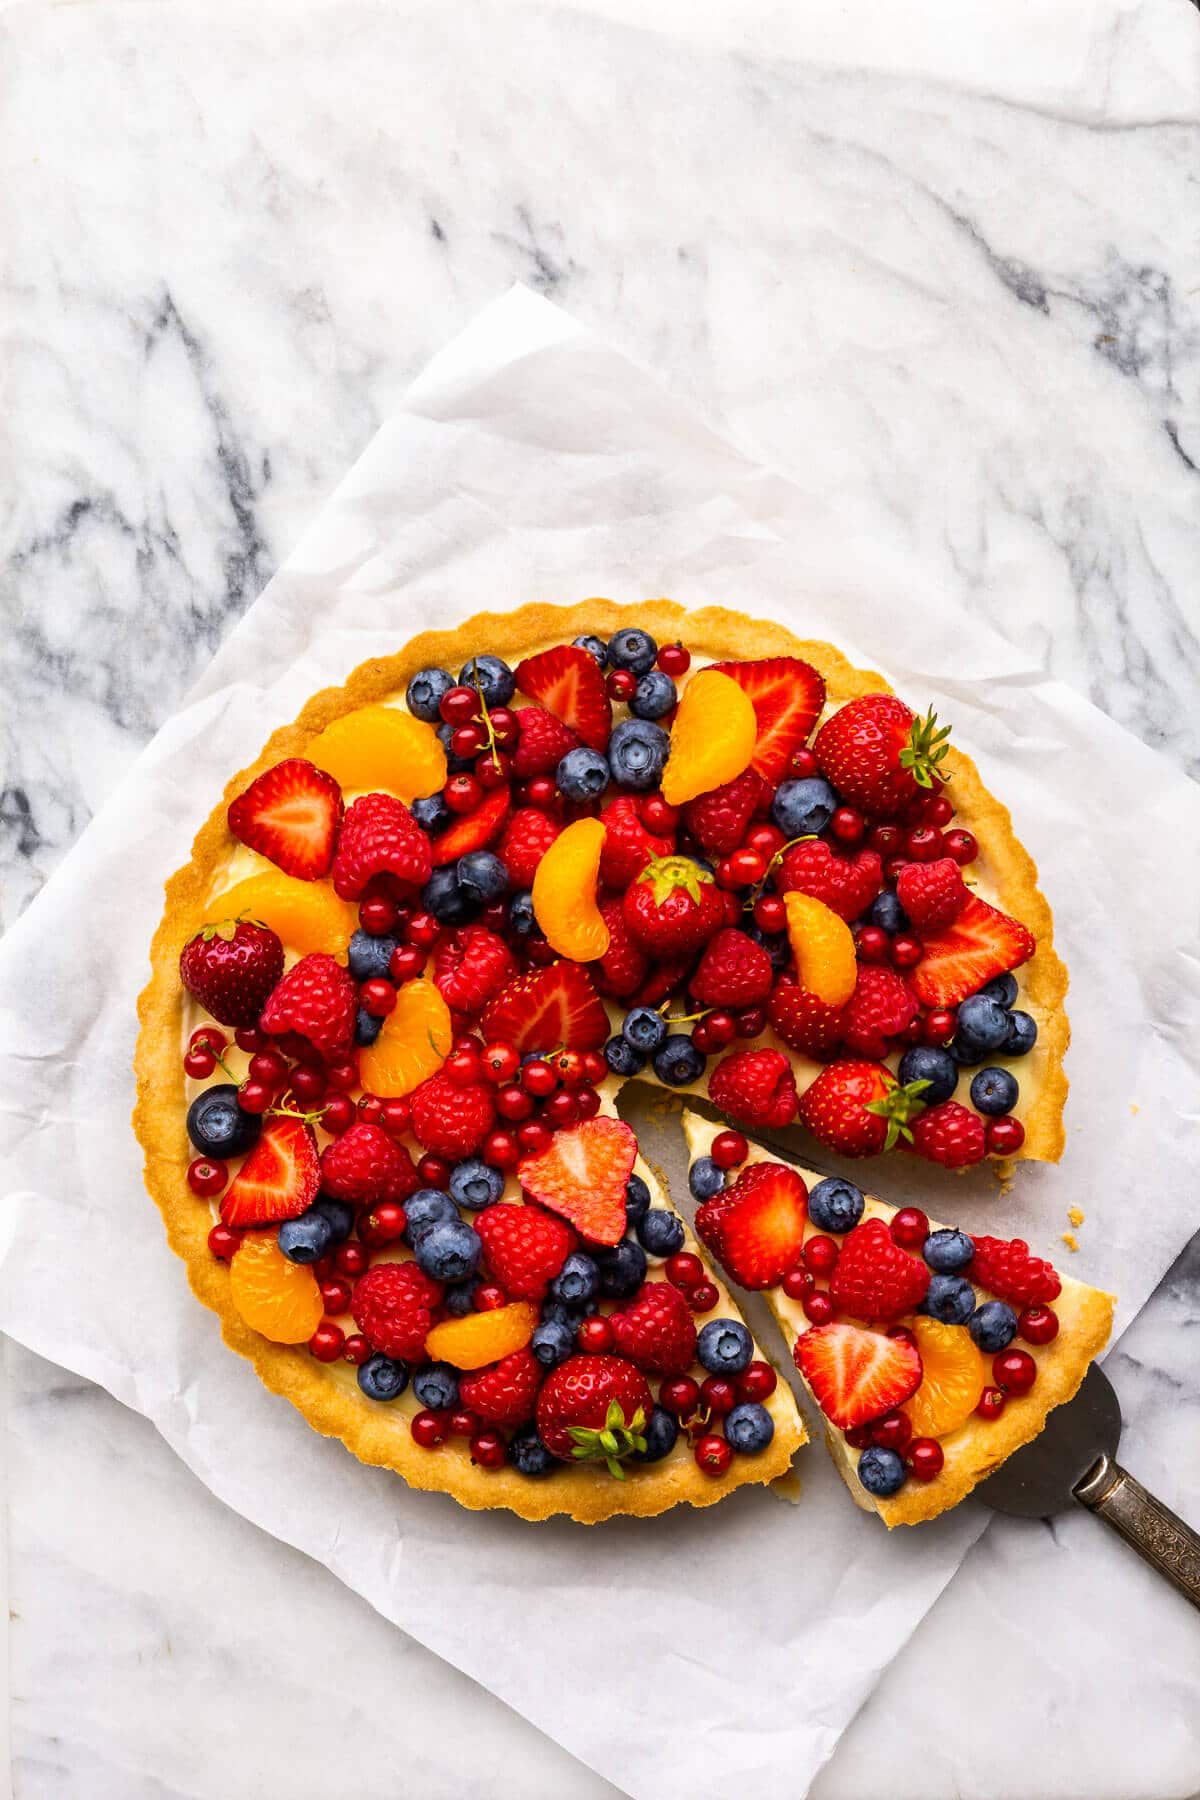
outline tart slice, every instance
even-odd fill
[[[1007,1241],[940,1226],[917,1208],[894,1209],[845,1180],[774,1161],[767,1151],[685,1109],[698,1233],[734,1280],[762,1291],[824,1421],[827,1445],[856,1502],[892,1526],[929,1520],[954,1505],[1014,1451],[1040,1433],[1050,1409],[1071,1398],[1111,1332],[1114,1297],[1060,1274],[1020,1240]]]

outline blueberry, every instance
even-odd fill
[[[406,703],[409,711],[416,717],[428,723],[440,724],[441,720],[439,708],[441,699],[449,689],[455,685],[453,678],[447,670],[437,667],[428,667],[417,672],[409,682],[406,692]]]
[[[859,1481],[866,1491],[876,1498],[887,1498],[898,1492],[906,1478],[905,1462],[895,1450],[876,1446],[870,1446],[861,1453],[857,1471]]]
[[[477,688],[489,708],[506,707],[515,693],[515,677],[509,665],[500,658],[492,655],[484,655],[470,658],[459,672],[458,685]]]
[[[725,1437],[737,1453],[756,1456],[766,1449],[774,1436],[774,1422],[768,1410],[759,1403],[739,1403],[726,1416],[724,1426]]]
[[[505,1184],[503,1173],[477,1158],[471,1158],[458,1163],[452,1171],[448,1183],[450,1197],[459,1205],[477,1211],[500,1200]]]
[[[523,890],[513,896],[509,905],[509,928],[517,937],[527,937],[534,931],[536,923],[531,890]]]
[[[676,686],[671,677],[657,670],[652,670],[640,678],[634,693],[629,702],[630,711],[639,718],[655,721],[665,716],[677,704],[678,696]]]
[[[968,1326],[971,1336],[980,1350],[988,1354],[994,1354],[1007,1348],[1016,1334],[1018,1323],[1016,1314],[1010,1306],[1000,1301],[987,1301],[977,1307],[969,1319]]]
[[[634,1460],[643,1463],[651,1463],[659,1461],[666,1457],[674,1447],[678,1437],[679,1425],[676,1416],[656,1404],[644,1426],[645,1450],[634,1453]]]
[[[908,917],[896,894],[890,891],[884,891],[873,902],[866,915],[867,921],[893,935],[906,929],[909,923]]]
[[[613,1248],[597,1250],[595,1259],[599,1273],[601,1295],[610,1299],[625,1299],[637,1292],[645,1278],[647,1266],[645,1253],[638,1243],[626,1237]]]
[[[627,1224],[636,1226],[646,1215],[650,1207],[651,1196],[649,1187],[640,1176],[633,1174],[627,1180],[625,1192],[625,1205]]]
[[[437,1222],[417,1238],[413,1256],[419,1267],[434,1280],[445,1283],[460,1280],[476,1271],[482,1254],[482,1243],[477,1233],[462,1220]]]
[[[622,628],[615,633],[608,643],[608,659],[611,667],[628,669],[639,676],[645,674],[653,667],[658,651],[657,644],[647,632],[638,628]]]
[[[807,1207],[809,1218],[822,1232],[843,1234],[851,1230],[860,1220],[864,1211],[865,1201],[862,1191],[846,1178],[828,1177],[818,1182],[809,1193]]]
[[[474,1295],[478,1287],[482,1285],[482,1277],[475,1276],[459,1283],[448,1286],[445,1293],[446,1310],[454,1317],[465,1317],[474,1311]]]
[[[638,1240],[644,1250],[658,1257],[667,1258],[683,1249],[685,1234],[683,1223],[674,1212],[652,1208],[637,1222],[636,1231]]]
[[[609,1039],[604,1048],[605,1061],[613,1073],[626,1077],[636,1075],[642,1071],[647,1059],[640,1051],[636,1050],[622,1034]]]
[[[455,1408],[459,1401],[458,1374],[449,1363],[435,1362],[421,1369],[414,1375],[412,1384],[414,1395],[423,1407],[435,1411],[446,1411]]]
[[[636,791],[647,791],[655,787],[659,781],[666,763],[670,745],[668,734],[658,725],[648,720],[630,718],[617,725],[612,734],[608,748],[608,757],[613,779],[623,787]]]
[[[908,1049],[901,1058],[898,1071],[899,1082],[904,1085],[921,1080],[930,1084],[919,1096],[926,1104],[932,1106],[949,1098],[955,1091],[959,1076],[958,1066],[954,1058],[945,1048],[915,1046]]]
[[[320,1196],[313,1204],[313,1209],[322,1213],[329,1223],[334,1244],[344,1241],[350,1234],[355,1222],[355,1210],[345,1202],[328,1196]]]
[[[973,1077],[970,1088],[970,1096],[973,1105],[980,1113],[989,1116],[998,1116],[1011,1113],[1019,1097],[1019,1085],[1016,1079],[1008,1070],[998,1067],[986,1067]]]
[[[471,770],[473,766],[473,758],[458,755],[451,749],[451,737],[457,727],[446,721],[436,727],[436,734],[442,744],[446,757],[448,773],[457,773]]]
[[[948,1053],[958,1067],[976,1067],[982,1063],[987,1052],[972,1039],[959,1034],[948,1047]]]
[[[494,853],[486,850],[469,851],[459,859],[456,866],[459,891],[482,907],[499,900],[506,894],[509,886],[509,874],[506,864]]]
[[[586,650],[602,669],[607,665],[608,657],[608,647],[604,641],[598,637],[590,634],[584,634],[573,639],[573,645]]]
[[[785,933],[764,933],[756,922],[752,921],[744,928],[746,936],[766,950],[771,963],[772,970],[777,974],[786,968],[792,957],[791,946]]]
[[[430,836],[434,836],[445,830],[453,816],[440,792],[432,796],[415,799],[410,806],[411,815],[420,828]]]
[[[622,1025],[622,1036],[640,1052],[648,1054],[660,1049],[668,1034],[667,1022],[659,1012],[648,1006],[640,1006],[632,1009],[627,1013]]]
[[[574,1329],[582,1313],[582,1309],[574,1308],[548,1294],[540,1305],[540,1319],[544,1322],[554,1322],[569,1325]]]
[[[703,1325],[698,1335],[696,1355],[702,1366],[711,1373],[727,1377],[741,1374],[750,1363],[753,1353],[753,1342],[747,1327],[737,1319],[722,1318],[710,1321]]]
[[[600,1288],[600,1275],[595,1259],[582,1252],[572,1252],[566,1259],[559,1273],[550,1284],[550,1295],[567,1307],[577,1307],[595,1298]]]
[[[442,924],[459,925],[475,917],[480,909],[479,903],[460,887],[455,864],[435,868],[422,890],[422,906]]]
[[[610,771],[607,759],[597,751],[583,747],[577,747],[567,752],[558,763],[555,776],[557,786],[563,795],[572,800],[594,800],[603,795],[610,782]]]
[[[708,1200],[724,1189],[724,1172],[710,1156],[702,1156],[691,1164],[688,1178],[690,1191],[697,1201]]]
[[[543,1367],[549,1369],[555,1367],[574,1352],[576,1340],[576,1329],[571,1325],[563,1321],[549,1320],[541,1323],[536,1327],[530,1340],[529,1347],[533,1355]]]
[[[409,1244],[415,1247],[417,1240],[435,1225],[459,1220],[459,1213],[448,1193],[438,1189],[425,1188],[415,1191],[404,1204],[407,1223],[404,1235]]]
[[[923,1246],[923,1256],[929,1267],[939,1274],[956,1274],[967,1268],[974,1258],[974,1245],[972,1239],[965,1233],[957,1229],[941,1228],[928,1235]]]
[[[957,1035],[986,1051],[998,1050],[1007,1039],[1009,1024],[1008,1011],[994,999],[981,993],[962,1001],[957,1010]]]
[[[278,1234],[278,1248],[290,1261],[300,1264],[311,1264],[327,1254],[334,1242],[333,1230],[327,1217],[314,1206],[298,1217],[286,1220],[281,1224]]]
[[[668,1086],[681,1087],[697,1080],[704,1071],[706,1063],[705,1055],[694,1047],[691,1037],[681,1034],[673,1034],[668,1036],[653,1058],[654,1070],[659,1079]]]
[[[372,1356],[358,1368],[357,1377],[360,1388],[369,1399],[382,1402],[395,1400],[404,1392],[408,1384],[409,1371],[406,1363],[379,1353]]]
[[[1037,1041],[1038,1029],[1036,1022],[1027,1012],[1016,1010],[1009,1013],[1009,1026],[1008,1035],[1002,1048],[1005,1055],[1013,1057],[1023,1056],[1029,1052]]]
[[[257,1142],[262,1126],[261,1116],[243,1111],[237,1103],[238,1088],[233,1083],[221,1083],[208,1088],[195,1097],[188,1109],[186,1123],[187,1133],[197,1151],[207,1157],[223,1158],[243,1154]]]
[[[958,1275],[933,1274],[921,1310],[944,1324],[964,1325],[975,1311],[976,1297],[970,1282]]]
[[[981,995],[994,1001],[1007,1011],[1011,1009],[1018,995],[1018,984],[1012,972],[1005,972],[987,983],[980,991]]]
[[[555,1465],[555,1459],[542,1442],[533,1424],[528,1424],[514,1432],[508,1443],[508,1457],[513,1466],[523,1475],[534,1477],[546,1475]]]
[[[821,777],[785,781],[778,788],[771,806],[771,820],[789,839],[820,833],[828,824],[839,803],[834,789]]]
[[[383,1017],[368,1013],[365,1008],[359,1007],[356,1014],[355,1033],[355,1043],[361,1046],[367,1046],[374,1043],[382,1030]]]
[[[389,961],[392,953],[399,945],[399,940],[391,936],[375,936],[361,929],[355,931],[350,941],[347,959],[350,973],[359,983],[374,978],[387,978]]]

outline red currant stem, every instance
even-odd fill
[[[499,773],[500,769],[499,754],[494,729],[479,678],[477,665],[472,672],[472,684],[475,688],[480,702],[483,722],[487,735],[487,746],[494,766]]]
[[[683,1424],[690,1448],[699,1437],[705,1434],[711,1421],[712,1415],[710,1409],[706,1406],[699,1406],[696,1410]]]
[[[284,1104],[267,1108],[263,1116],[268,1117],[283,1117],[297,1120],[310,1125],[317,1123],[323,1116],[328,1102],[313,1112],[303,1112]]]
[[[805,841],[815,841],[817,834],[802,834],[784,843],[773,855],[768,863],[763,876],[743,902],[743,910],[752,910],[763,892],[774,868],[789,849]]]
[[[236,1076],[224,1059],[223,1055],[208,1045],[210,1052],[213,1056],[216,1063],[236,1086],[241,1086],[241,1079]]]

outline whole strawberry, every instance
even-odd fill
[[[734,780],[688,803],[684,809],[684,824],[704,850],[713,855],[723,856],[740,846],[765,786],[753,769],[748,769]]]
[[[365,1121],[357,1123],[327,1146],[321,1156],[321,1176],[323,1192],[358,1207],[370,1206],[380,1201],[404,1202],[419,1186],[411,1155],[377,1125]]]
[[[401,801],[387,794],[371,793],[357,798],[345,812],[331,874],[335,891],[344,900],[358,899],[373,876],[388,872],[406,884],[420,885],[428,880],[433,866],[430,842]]]
[[[1053,1302],[1061,1292],[1061,1278],[1050,1263],[1031,1254],[1027,1242],[1021,1239],[1003,1240],[987,1236],[973,1237],[975,1256],[969,1267],[969,1278],[1009,1303],[1022,1307]]]
[[[434,981],[449,1007],[460,1013],[473,1016],[517,974],[516,961],[503,939],[482,925],[469,925],[440,940],[434,952]]]
[[[495,1111],[491,1088],[481,1082],[458,1088],[441,1072],[430,1077],[413,1091],[410,1097],[412,1129],[422,1147],[433,1154],[456,1161],[475,1153],[494,1124]]]
[[[730,927],[719,931],[706,947],[690,984],[691,995],[703,1006],[740,1008],[754,1006],[766,998],[771,989],[773,978],[772,964],[767,951],[744,932]]]
[[[348,970],[333,957],[320,951],[303,956],[282,978],[270,996],[261,1014],[261,1029],[278,1036],[294,1032],[306,1038],[323,1058],[332,1061],[344,1059],[353,1046],[357,1006],[357,987]]]
[[[284,960],[283,944],[275,932],[260,923],[242,919],[207,924],[185,945],[180,957],[180,974],[184,987],[219,1023],[236,1028],[256,1027],[262,1008],[283,974]]]
[[[708,1093],[714,1104],[739,1122],[751,1126],[782,1128],[797,1117],[798,1099],[794,1075],[788,1060],[781,1052],[769,1049],[735,1051],[717,1064],[708,1079]]]
[[[800,1097],[798,1119],[823,1144],[847,1156],[872,1156],[892,1147],[900,1139],[911,1141],[914,1132],[908,1121],[923,1105],[911,1088],[901,1088],[887,1068],[873,1061],[840,1060],[825,1067]]]
[[[927,1109],[912,1124],[911,1136],[913,1149],[919,1154],[948,1168],[964,1167],[981,1161],[986,1154],[986,1134],[984,1122],[978,1115],[958,1102],[948,1100]]]
[[[647,1281],[625,1309],[609,1315],[617,1350],[645,1371],[667,1375],[683,1374],[695,1360],[697,1333],[690,1308],[680,1290],[666,1281]]]
[[[716,887],[712,874],[685,856],[671,855],[653,859],[626,891],[623,906],[625,920],[635,941],[657,958],[669,958],[695,951],[710,940],[725,921],[725,902],[721,891]]]
[[[841,1311],[863,1320],[893,1320],[916,1309],[924,1299],[930,1283],[930,1270],[923,1262],[894,1243],[888,1226],[880,1218],[869,1218],[854,1227],[843,1240],[828,1292]]]
[[[560,760],[571,750],[579,746],[580,740],[575,731],[543,707],[532,705],[518,709],[516,715],[518,735],[516,744],[510,754],[512,775],[519,780],[554,772]]]
[[[780,861],[777,885],[781,892],[800,891],[820,900],[847,923],[858,919],[878,896],[883,886],[881,858],[876,851],[865,847],[851,854],[836,853],[824,839],[801,841],[786,851]]]
[[[473,1222],[483,1245],[487,1270],[510,1299],[542,1300],[548,1285],[560,1272],[577,1239],[570,1227],[562,1220],[535,1206],[500,1203],[486,1207]]]
[[[671,837],[650,833],[642,822],[638,803],[632,796],[621,795],[604,810],[602,818],[606,834],[600,862],[600,879],[604,885],[622,893],[641,873],[651,859],[670,855],[675,847]]]
[[[644,1376],[632,1362],[614,1355],[572,1355],[551,1372],[537,1397],[536,1416],[538,1433],[547,1450],[564,1462],[604,1462],[613,1476],[623,1478],[622,1463],[645,1448],[644,1428],[654,1405]]]
[[[517,890],[530,888],[539,862],[563,829],[561,824],[548,813],[536,807],[522,807],[513,812],[505,827],[496,851],[507,869],[512,886]]]
[[[604,955],[593,967],[596,985],[600,993],[616,998],[627,998],[643,983],[650,969],[649,959],[635,943],[626,923],[620,898],[611,894],[600,901],[599,910],[609,930],[609,943]]]
[[[353,1290],[351,1312],[358,1328],[374,1350],[396,1359],[415,1360],[422,1355],[425,1339],[442,1304],[443,1288],[412,1262],[386,1262],[377,1264],[360,1277]]]
[[[875,1060],[882,1059],[891,1047],[891,1042],[901,1034],[917,1015],[919,1010],[917,1002],[901,976],[893,969],[875,965],[859,965],[854,993],[842,1010],[841,1033],[845,1048],[854,1055]]]
[[[791,1049],[801,1054],[821,1060],[828,1058],[840,1045],[843,1007],[830,1005],[798,985],[793,977],[780,977],[771,993],[768,1003],[768,1021],[781,1040]]]
[[[542,1366],[526,1347],[512,1352],[490,1367],[460,1377],[459,1388],[462,1404],[489,1424],[511,1427],[522,1424],[533,1417],[543,1374]]]
[[[937,932],[949,926],[964,908],[970,895],[958,864],[949,856],[927,863],[908,863],[900,871],[897,883],[897,896],[911,923],[919,931]]]
[[[892,694],[870,694],[851,701],[831,716],[817,733],[812,747],[820,770],[847,803],[871,814],[892,817],[906,810],[920,795],[945,778],[940,766],[948,750],[949,727],[938,728],[935,712],[919,719],[902,701]]]

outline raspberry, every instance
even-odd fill
[[[913,1147],[917,1153],[946,1167],[955,1168],[966,1166],[982,1160],[986,1153],[986,1134],[984,1122],[978,1115],[956,1101],[948,1100],[929,1108],[911,1123]]]
[[[985,1236],[974,1238],[975,1255],[969,1269],[969,1278],[1011,1304],[1023,1307],[1053,1301],[1061,1292],[1061,1278],[1049,1262],[1030,1254],[1028,1243],[1019,1239],[1008,1241]]]
[[[670,854],[674,847],[673,838],[650,833],[642,822],[636,801],[631,795],[621,795],[601,814],[607,835],[600,859],[600,877],[603,885],[622,892],[641,872],[651,858]]]
[[[753,1126],[781,1127],[791,1122],[797,1115],[798,1097],[794,1078],[788,1059],[779,1051],[762,1049],[734,1052],[718,1064],[709,1078],[708,1091],[713,1103],[741,1122]]]
[[[544,708],[537,706],[527,706],[517,710],[518,740],[511,754],[511,772],[518,779],[552,773],[563,756],[579,745],[580,739],[571,728]]]
[[[688,803],[684,810],[684,824],[701,846],[712,855],[726,855],[740,845],[762,794],[762,779],[750,768],[735,779]]]
[[[668,1375],[681,1375],[695,1360],[697,1335],[691,1311],[682,1293],[667,1281],[647,1281],[626,1309],[609,1315],[617,1349],[643,1370]]]
[[[642,984],[629,998],[628,1005],[656,1006],[672,992],[684,986],[696,964],[696,952],[692,952],[674,957],[656,956],[649,967],[649,972]]]
[[[770,958],[766,950],[742,931],[729,927],[718,932],[705,949],[698,968],[690,983],[690,992],[701,1005],[745,1007],[755,1005],[766,998],[771,989],[773,974]]]
[[[844,1009],[840,1006],[831,1006],[793,981],[779,981],[771,994],[768,1005],[768,1020],[780,1039],[796,1052],[816,1058],[825,1058],[835,1051],[841,1043],[841,1022]]]
[[[378,1201],[404,1202],[420,1185],[408,1150],[397,1144],[380,1126],[360,1121],[324,1149],[321,1158],[322,1190],[329,1195],[357,1206],[371,1205]]]
[[[439,943],[434,954],[434,981],[448,1006],[463,1014],[474,1015],[517,974],[516,962],[509,948],[499,936],[481,925],[465,927]]]
[[[294,1032],[306,1038],[321,1055],[331,1061],[343,1060],[352,1048],[357,1010],[357,988],[348,970],[327,953],[315,952],[302,957],[282,979],[269,998],[261,1016],[261,1028],[274,1036]]]
[[[622,903],[618,896],[610,896],[600,901],[599,911],[609,929],[609,945],[604,955],[595,966],[596,985],[601,993],[617,998],[627,998],[645,979],[650,968],[649,960],[634,943],[624,919]]]
[[[897,881],[897,897],[916,930],[937,932],[949,926],[962,910],[970,896],[957,863],[949,856],[927,863],[908,862],[900,871]]]
[[[893,1320],[915,1309],[924,1298],[929,1286],[930,1272],[924,1263],[895,1244],[887,1224],[873,1217],[859,1224],[845,1237],[829,1286],[830,1295],[842,1311],[863,1320]]]
[[[462,1404],[491,1425],[516,1426],[532,1418],[544,1371],[530,1350],[523,1348],[509,1354],[490,1367],[460,1378],[459,1389]]]
[[[847,923],[859,918],[879,895],[883,887],[881,858],[876,851],[864,848],[849,856],[835,853],[825,840],[817,839],[800,842],[783,854],[776,883],[781,892],[799,891],[820,900]]]
[[[357,798],[347,810],[341,828],[332,873],[334,890],[343,899],[357,899],[374,875],[390,873],[405,883],[419,885],[428,880],[433,866],[430,841],[413,820],[405,804],[388,794],[372,793]]]
[[[483,1243],[487,1269],[511,1299],[542,1300],[549,1282],[557,1276],[578,1239],[567,1223],[533,1206],[495,1203],[481,1211],[473,1223]]]
[[[844,1045],[856,1055],[880,1061],[890,1048],[889,1040],[899,1035],[918,1014],[918,1004],[900,975],[890,968],[871,965],[859,965],[855,990],[842,1012],[841,1032]]]
[[[442,1303],[443,1293],[441,1285],[428,1276],[413,1262],[389,1262],[378,1264],[363,1275],[355,1285],[350,1310],[356,1324],[374,1350],[394,1358],[414,1360],[422,1355],[426,1336]]]
[[[413,1132],[424,1149],[434,1154],[456,1161],[475,1153],[494,1124],[495,1112],[491,1087],[481,1083],[457,1088],[445,1074],[439,1073],[428,1078],[410,1096]]]
[[[530,888],[539,862],[558,836],[562,828],[559,822],[545,812],[533,807],[520,808],[511,815],[497,848],[497,853],[508,869],[512,886],[518,890]]]

